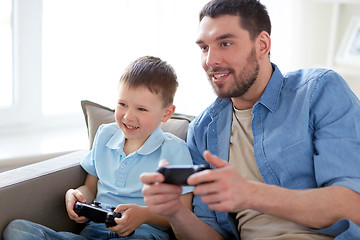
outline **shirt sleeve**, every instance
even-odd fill
[[[94,139],[93,145],[91,150],[80,163],[81,167],[89,174],[94,175],[92,176],[98,177],[96,170],[95,163],[95,154],[98,147],[99,141],[100,136],[102,131],[103,125],[101,125],[97,131],[97,132]]]
[[[349,220],[345,219],[339,221],[333,225],[325,229],[318,230],[314,229],[311,230],[318,232],[332,236],[337,236],[333,239],[337,240],[341,240],[356,239],[360,236],[360,227],[356,224]]]
[[[311,102],[310,116],[313,124],[314,132],[314,145],[315,149],[314,164],[317,182],[320,187],[324,186],[335,185],[347,187],[359,193],[360,193],[360,172],[357,167],[360,166],[360,104],[359,100],[342,77],[333,71],[327,71],[317,82],[318,85],[313,92]]]
[[[316,88],[312,95],[311,103],[310,116],[314,132],[314,145],[315,149],[314,160],[314,165],[317,183],[319,187],[336,185],[346,187],[360,194],[360,171],[357,169],[360,164],[360,104],[359,100],[342,77],[333,71],[329,71],[318,79]],[[319,232],[335,236],[337,240],[350,239],[356,239],[360,233],[360,227],[348,219],[343,219],[328,228],[319,230]]]

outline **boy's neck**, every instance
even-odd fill
[[[136,151],[141,148],[141,146],[145,143],[146,139],[144,141],[142,140],[130,140],[126,139],[125,141],[124,148],[123,150],[126,156],[127,156],[132,153]]]

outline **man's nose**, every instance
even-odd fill
[[[219,51],[214,50],[216,49],[210,49],[210,47],[207,53],[206,60],[206,65],[211,67],[220,65],[222,60],[222,57]]]

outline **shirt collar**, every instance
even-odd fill
[[[209,111],[211,117],[213,118],[217,115],[222,111],[226,109],[230,106],[231,108],[232,104],[232,100],[229,98],[217,98],[210,108]]]
[[[284,77],[277,66],[276,65],[272,63],[273,68],[274,70],[272,75],[262,95],[258,101],[258,103],[260,103],[270,110],[271,112],[275,112],[276,108],[284,82]]]
[[[272,63],[273,68],[274,70],[272,75],[262,95],[255,105],[257,105],[257,103],[260,103],[270,110],[271,112],[275,112],[276,108],[284,82],[284,77],[277,66],[276,65]],[[221,99],[222,98],[217,98],[214,103],[210,108],[210,115],[213,119],[220,112],[228,107],[232,103],[231,99],[227,98]]]
[[[153,152],[160,147],[163,142],[165,139],[165,135],[160,126],[159,125],[156,129],[149,137],[145,142],[142,147],[135,152],[142,155],[146,155],[149,154]],[[125,140],[125,136],[121,130],[119,129],[110,139],[107,143],[106,146],[111,149],[117,150],[117,151],[121,150],[122,151],[124,146]]]

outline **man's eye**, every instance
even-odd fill
[[[229,42],[225,42],[221,43],[221,46],[225,47],[226,46],[230,46],[232,44]]]
[[[208,46],[199,46],[202,51],[204,52],[208,50]]]

